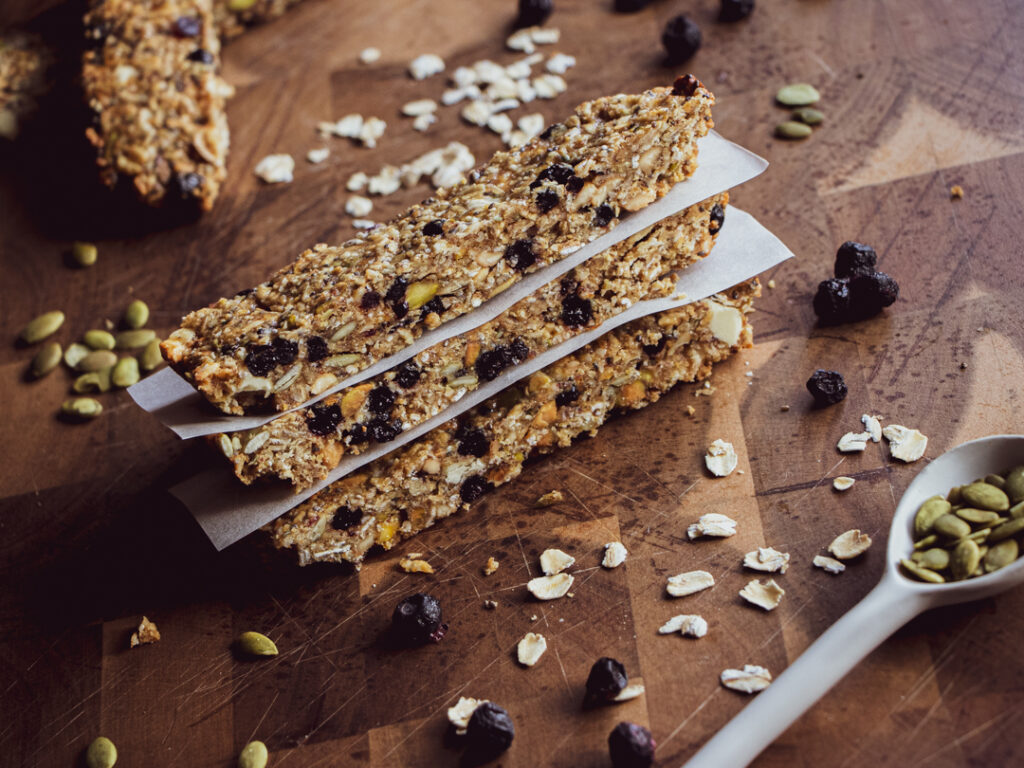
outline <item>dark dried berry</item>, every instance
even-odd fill
[[[177,18],[172,25],[172,32],[175,37],[185,38],[190,37],[196,37],[201,33],[202,29],[201,20],[195,16],[183,16]]]
[[[649,730],[637,724],[626,722],[620,722],[611,732],[608,739],[609,751],[613,768],[649,768],[653,763],[656,744]]]
[[[724,222],[725,216],[725,210],[719,203],[715,203],[710,211],[709,220],[709,232],[712,234],[719,232]]]
[[[574,381],[570,381],[568,387],[556,394],[555,401],[557,407],[563,407],[572,403],[579,399],[580,394],[576,386]]]
[[[402,430],[400,421],[396,419],[390,421],[385,418],[375,418],[366,424],[367,431],[370,437],[376,442],[383,443],[389,442],[399,435]]]
[[[208,65],[213,64],[215,60],[213,54],[209,51],[203,48],[199,48],[189,53],[186,58],[190,61]]]
[[[310,409],[310,414],[305,421],[309,430],[313,435],[324,436],[331,434],[335,431],[342,418],[340,407],[336,405],[326,405],[319,403],[313,405]]]
[[[367,310],[374,308],[379,304],[381,299],[380,294],[372,290],[366,290],[363,294],[360,300],[360,309]]]
[[[899,287],[896,281],[887,274],[878,271],[854,276],[849,283],[850,301],[853,319],[864,319],[874,316],[895,302],[899,294]]]
[[[348,442],[352,445],[359,445],[367,443],[370,438],[368,424],[356,424],[347,432]]]
[[[875,271],[877,260],[877,252],[870,246],[852,241],[847,241],[841,245],[837,251],[834,269],[834,273],[837,278],[850,277],[862,274],[869,274]]]
[[[256,345],[248,347],[245,361],[250,371],[257,376],[264,376],[276,367],[292,364],[298,355],[298,343],[278,337],[267,345]]]
[[[461,435],[457,433],[458,445],[458,454],[466,456],[482,457],[488,452],[490,445],[489,441],[484,431],[478,428],[468,428]]]
[[[677,77],[673,84],[673,94],[689,97],[693,96],[700,85],[700,81],[691,74],[681,76]]]
[[[568,327],[577,328],[585,326],[589,323],[593,315],[592,304],[590,300],[581,298],[577,295],[572,295],[564,298],[562,302],[561,317],[562,322]]]
[[[613,209],[608,203],[602,203],[596,210],[593,222],[596,227],[605,227],[616,217]]]
[[[832,325],[845,322],[849,319],[851,306],[849,284],[848,280],[844,278],[834,278],[820,282],[813,300],[813,308],[822,325]]]
[[[515,736],[514,725],[506,710],[490,701],[478,705],[469,719],[466,734],[467,753],[483,759],[495,757],[509,748]]]
[[[404,388],[412,387],[419,379],[422,373],[421,369],[411,360],[402,364],[398,368],[394,379],[397,384]]]
[[[721,5],[719,15],[719,21],[728,22],[732,22],[741,20],[747,17],[753,12],[755,4],[755,0],[721,0]]]
[[[583,188],[585,181],[580,177],[574,176],[566,182],[565,186],[568,192],[573,193],[579,192]]]
[[[346,530],[362,521],[362,511],[357,509],[353,509],[347,506],[343,506],[337,509],[331,521],[332,528],[336,530]]]
[[[529,348],[522,339],[517,338],[508,346],[508,354],[512,364],[517,364],[526,359],[529,355]]]
[[[515,270],[524,271],[534,264],[537,258],[536,254],[533,249],[533,241],[530,239],[518,239],[506,248],[504,257]]]
[[[490,381],[497,377],[503,370],[524,360],[529,355],[529,349],[521,339],[517,339],[509,345],[496,347],[480,354],[475,363],[474,368],[479,378],[485,381]]]
[[[486,480],[482,475],[473,475],[466,479],[460,487],[460,497],[465,503],[470,503],[476,500],[485,493],[494,489],[494,485]]]
[[[688,18],[684,13],[669,20],[664,29],[662,36],[662,42],[671,63],[681,63],[686,61],[694,55],[700,47],[702,39],[701,32],[697,24]]]
[[[436,296],[421,307],[421,317],[433,313],[440,315],[444,313],[445,307],[440,297]]]
[[[573,271],[560,280],[560,295],[564,297],[578,292],[579,282],[575,279]]]
[[[642,349],[645,354],[650,357],[653,357],[660,353],[665,346],[667,341],[667,337],[662,335],[655,344],[643,345]]]
[[[384,298],[399,318],[404,317],[408,310],[408,304],[406,300],[406,292],[409,282],[407,278],[399,276],[395,279],[389,288]]]
[[[591,704],[605,703],[614,699],[627,685],[628,679],[624,666],[618,661],[609,657],[601,657],[593,664],[586,682],[586,703]]]
[[[542,25],[546,21],[553,11],[553,0],[519,0],[518,7],[518,16],[515,24],[516,28],[536,26]]]
[[[428,236],[437,236],[443,234],[443,229],[444,219],[436,219],[427,223],[422,230],[423,235]]]
[[[438,641],[447,627],[442,623],[442,609],[439,599],[424,593],[417,593],[403,599],[396,605],[392,617],[392,629],[398,639],[411,644],[421,644],[431,640]]]
[[[183,198],[187,197],[202,186],[204,180],[202,175],[194,172],[178,173],[172,177],[170,188],[172,192]]]
[[[548,212],[558,204],[559,200],[559,195],[554,189],[548,188],[538,193],[535,199],[537,206],[542,213]]]
[[[311,336],[306,343],[307,360],[311,362],[317,362],[325,358],[328,354],[328,343],[324,338],[317,336]]]
[[[380,416],[387,416],[393,408],[396,397],[396,393],[384,384],[381,384],[369,392],[367,399],[367,403],[369,411],[374,414]]]
[[[845,399],[848,393],[848,389],[841,374],[837,372],[817,369],[807,381],[806,386],[813,397],[817,405],[823,407],[835,404]]]
[[[560,128],[563,127],[561,123],[555,123],[548,125],[540,135],[539,138],[546,141],[551,139],[555,131]]]
[[[615,0],[614,9],[616,12],[625,13],[637,12],[647,7],[653,0]]]
[[[544,181],[549,180],[561,185],[566,185],[571,179],[576,178],[572,166],[565,163],[556,163],[541,171],[534,181],[530,184],[530,188],[534,189],[542,184]]]

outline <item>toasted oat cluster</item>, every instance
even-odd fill
[[[52,55],[37,36],[19,31],[11,31],[0,36],[0,138],[15,140],[22,124],[36,109],[38,96],[45,90],[47,83],[47,72],[52,61]]]
[[[572,116],[521,147],[498,153],[464,183],[438,191],[436,196],[340,246],[317,245],[263,284],[188,315],[161,347],[166,359],[213,404],[226,413],[243,413],[263,406],[285,411],[325,391],[342,378],[408,346],[426,330],[469,311],[511,287],[525,275],[563,258],[614,227],[621,212],[644,208],[695,171],[698,139],[710,130],[713,95],[689,75],[672,87],[602,98],[579,105]]]
[[[615,411],[643,408],[679,382],[703,379],[710,375],[712,364],[751,344],[751,328],[746,318],[760,289],[756,279],[703,301],[628,323],[456,419],[324,489],[268,526],[276,547],[295,549],[302,564],[320,561],[346,561],[359,564],[374,545],[387,549],[470,504],[491,489],[516,478],[528,456],[551,452],[584,434],[593,434]],[[712,335],[710,318],[715,307],[731,306],[743,313],[743,328],[739,338],[730,344]],[[461,437],[471,431],[480,433],[487,445],[478,457],[460,452]]]
[[[286,479],[300,489],[322,480],[344,455],[361,453],[379,442],[388,442],[406,430],[419,425],[499,374],[505,366],[529,358],[598,325],[642,299],[670,296],[676,282],[672,271],[681,269],[709,254],[728,196],[723,193],[698,204],[618,244],[526,298],[485,325],[425,350],[391,371],[330,396],[308,408],[286,414],[261,427],[244,432],[211,436],[210,440],[232,463],[236,476],[247,484],[265,476]],[[467,433],[459,443],[465,455],[477,455],[486,450],[486,443],[475,433]]]
[[[172,199],[194,200],[204,211],[211,208],[225,177],[229,136],[224,104],[234,91],[218,74],[220,45],[213,19],[211,0],[108,0],[93,2],[84,19],[88,46],[83,58],[82,81],[86,101],[95,118],[85,135],[96,148],[101,181],[114,188],[122,177],[128,180],[141,200],[156,207]]]
[[[289,9],[301,0],[213,0],[213,16],[216,30],[222,41],[227,41],[241,34],[249,27],[271,21],[283,15]]]

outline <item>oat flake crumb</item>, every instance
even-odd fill
[[[360,63],[369,64],[375,63],[381,59],[381,51],[375,47],[367,47],[360,52],[359,57]]]
[[[864,451],[871,436],[869,432],[856,433],[848,432],[841,437],[837,444],[837,449],[841,452],[847,453],[852,452],[860,452]]]
[[[550,576],[561,573],[575,563],[575,558],[560,549],[547,549],[540,555],[540,562],[542,569],[546,575]]]
[[[444,71],[445,67],[444,61],[438,56],[434,54],[424,54],[417,57],[410,62],[408,70],[411,76],[416,80],[422,80]]]
[[[528,667],[532,667],[536,664],[547,649],[547,643],[544,636],[536,633],[530,632],[525,635],[519,642],[517,646],[517,658],[520,664]]]
[[[714,475],[718,477],[728,476],[737,467],[738,459],[732,444],[717,438],[708,448],[705,458],[707,469]]]
[[[963,188],[959,185],[953,185],[950,189],[950,193],[951,199],[957,200],[963,198],[965,193]]]
[[[133,648],[143,644],[150,644],[158,642],[161,638],[160,633],[156,625],[145,616],[143,616],[136,632],[132,633],[130,640],[130,647]]]
[[[345,208],[346,213],[355,217],[362,218],[369,214],[373,210],[373,205],[372,201],[365,197],[357,195],[353,195],[346,201]]]
[[[856,480],[847,476],[839,476],[834,479],[832,484],[834,489],[841,492],[847,490],[853,486]]]
[[[566,596],[573,583],[574,579],[572,575],[565,573],[559,573],[554,575],[541,576],[530,580],[527,585],[528,591],[538,599],[543,600],[557,599]]]
[[[729,537],[735,535],[737,522],[727,516],[717,513],[708,513],[701,516],[697,523],[691,524],[687,530],[688,538],[692,540],[701,537]]]
[[[659,628],[658,632],[661,634],[673,634],[678,632],[684,636],[699,638],[703,637],[707,634],[708,628],[707,621],[699,615],[684,615],[672,616],[666,623]]]
[[[609,569],[616,568],[626,561],[628,552],[625,547],[621,542],[616,541],[605,544],[605,552],[602,562],[602,566]]]
[[[768,611],[774,610],[779,604],[786,591],[771,578],[763,581],[751,580],[738,594],[750,603]]]
[[[841,534],[834,539],[828,547],[828,551],[837,558],[841,560],[849,560],[862,554],[872,545],[872,539],[866,534],[857,529],[852,529]]]
[[[418,553],[411,553],[400,560],[399,565],[402,570],[408,573],[421,573],[432,574],[435,572],[433,568],[427,561],[422,559],[422,555]]]
[[[483,575],[488,576],[493,575],[498,569],[500,565],[499,561],[492,556],[490,556],[483,568]]]
[[[683,573],[668,577],[667,584],[667,591],[670,596],[678,597],[691,595],[714,586],[714,577],[708,572],[700,570]]]
[[[785,573],[788,568],[790,559],[789,553],[784,553],[768,546],[746,553],[743,562],[744,567],[757,571]]]
[[[316,148],[308,150],[306,157],[307,161],[312,164],[318,164],[324,162],[330,154],[329,148],[324,147],[320,148]]]
[[[890,455],[894,458],[909,463],[922,458],[927,448],[927,437],[916,429],[912,429],[896,424],[890,424],[884,428],[883,435],[889,442]]]
[[[552,490],[539,497],[535,503],[535,506],[540,507],[548,507],[561,502],[564,501],[564,494],[559,490]]]
[[[356,229],[365,230],[373,229],[377,225],[373,220],[365,219],[353,219],[351,223]]]
[[[842,573],[847,568],[844,564],[833,558],[822,555],[816,555],[813,559],[813,565],[824,570],[829,573],[834,574]]]
[[[645,693],[645,686],[641,683],[636,683],[634,684],[628,685],[624,688],[614,697],[613,701],[618,702],[625,702],[639,697]]]
[[[879,417],[868,414],[863,414],[861,419],[866,431],[869,435],[872,442],[879,443],[882,437],[882,429]]]
[[[772,676],[766,668],[755,665],[745,665],[742,670],[734,669],[725,669],[720,676],[721,684],[729,689],[745,693],[755,693],[763,690],[769,686],[772,681]]]
[[[268,184],[292,182],[295,163],[291,155],[287,154],[273,154],[265,157],[258,163],[254,171],[256,175]]]
[[[469,721],[474,711],[482,704],[487,703],[488,700],[484,699],[479,700],[469,697],[460,697],[457,703],[447,709],[447,716],[450,723],[454,726],[456,733],[460,735],[464,734],[468,726]]]

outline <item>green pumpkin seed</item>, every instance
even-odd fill
[[[950,560],[950,569],[954,579],[960,580],[970,577],[976,570],[981,560],[981,555],[978,544],[969,538],[960,542],[951,553]]]
[[[96,263],[98,256],[98,250],[95,244],[84,242],[75,242],[72,247],[71,253],[74,260],[80,267],[89,267]]]
[[[76,378],[72,385],[72,390],[78,394],[83,394],[103,391],[100,387],[100,372],[89,372],[81,375]]]
[[[115,746],[111,740],[105,737],[97,737],[89,746],[86,751],[85,761],[88,768],[113,768],[117,760],[117,751]]]
[[[255,4],[256,0],[228,0],[228,9],[236,13],[250,9]]]
[[[931,531],[935,521],[944,515],[949,514],[951,509],[950,503],[939,496],[934,496],[923,503],[916,514],[914,520],[914,534],[915,538],[923,537]]]
[[[995,486],[1001,490],[1005,490],[1005,481],[1002,476],[995,474],[989,474],[984,477],[983,481],[987,484]]]
[[[923,567],[935,571],[941,571],[948,567],[950,562],[950,555],[948,551],[940,548],[931,548],[922,552],[916,553],[917,557],[912,557],[913,560]]]
[[[85,355],[77,364],[76,369],[83,372],[88,372],[97,371],[112,367],[118,363],[118,356],[113,351],[105,350],[94,350]]]
[[[792,115],[793,119],[811,126],[818,125],[822,123],[824,119],[823,113],[818,110],[811,107],[802,107],[794,111]]]
[[[111,374],[111,380],[114,385],[119,387],[126,388],[138,383],[140,377],[138,361],[132,357],[123,358],[115,365]]]
[[[160,340],[154,337],[146,346],[139,359],[142,370],[148,372],[159,366],[163,361],[160,346]]]
[[[278,649],[272,640],[261,633],[249,631],[241,634],[238,640],[238,645],[239,649],[243,654],[251,656],[274,656],[278,655]]]
[[[988,542],[991,544],[1010,538],[1024,531],[1024,517],[1012,519],[993,529],[988,538]]]
[[[57,342],[48,342],[41,347],[33,359],[31,365],[31,372],[34,378],[40,378],[46,375],[56,368],[61,362],[63,351],[61,345]]]
[[[775,133],[778,137],[787,139],[796,140],[807,138],[812,134],[812,128],[808,125],[800,122],[792,121],[786,121],[776,126]]]
[[[1009,538],[993,545],[989,547],[987,552],[983,556],[983,568],[986,573],[990,573],[1008,565],[1016,560],[1019,555],[1019,545],[1015,539]]]
[[[75,398],[64,401],[61,407],[61,413],[66,416],[78,419],[92,419],[99,415],[102,411],[102,405],[96,400],[92,398]]]
[[[1004,490],[1010,498],[1011,502],[1015,504],[1024,500],[1024,466],[1019,466],[1014,468],[1007,474],[1004,486]]]
[[[94,350],[112,350],[115,345],[115,340],[113,335],[107,331],[98,329],[94,329],[86,332],[83,337],[83,340],[87,346]]]
[[[961,504],[961,486],[956,486],[951,489],[947,495],[946,499],[953,505]]]
[[[784,106],[797,107],[809,106],[817,102],[820,98],[820,94],[812,85],[805,83],[793,83],[783,87],[776,93],[776,100]]]
[[[966,507],[960,509],[955,512],[956,515],[969,523],[979,525],[991,525],[1002,519],[997,512]]]
[[[939,584],[945,582],[945,578],[940,574],[921,566],[909,559],[902,559],[899,564],[911,575],[922,581]]]
[[[260,741],[252,741],[244,747],[239,755],[238,762],[238,768],[266,768],[268,761],[268,750],[264,743]]]
[[[992,531],[992,528],[987,527],[973,532],[965,538],[968,540],[972,540],[979,544],[987,540]]]
[[[157,337],[155,333],[152,329],[135,329],[118,332],[115,338],[115,345],[117,349],[133,349],[145,346]]]
[[[914,545],[914,550],[922,550],[931,547],[938,542],[939,538],[937,535],[931,534],[916,542]]]
[[[143,301],[136,299],[131,302],[127,307],[124,314],[124,323],[127,328],[132,329],[140,329],[144,327],[148,321],[150,313],[148,306]]]
[[[1023,501],[1016,504],[1008,510],[1008,516],[1014,519],[1024,517],[1024,501]]]
[[[24,327],[20,334],[21,340],[27,344],[35,344],[56,332],[61,326],[66,318],[62,311],[50,311],[35,318]]]
[[[952,514],[945,514],[937,519],[933,525],[933,530],[939,535],[947,539],[957,540],[966,537],[972,532],[969,524]]]
[[[1009,498],[1002,490],[984,482],[975,482],[962,488],[962,495],[965,502],[976,508],[995,511],[1006,511],[1009,507]]]
[[[81,360],[92,351],[85,345],[77,342],[70,345],[64,352],[64,363],[72,369],[76,369]]]

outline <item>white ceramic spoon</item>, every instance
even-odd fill
[[[998,435],[967,442],[936,458],[916,476],[901,498],[892,521],[888,543],[886,569],[878,585],[863,600],[846,613],[777,678],[695,754],[683,768],[744,768],[859,662],[901,626],[926,609],[989,597],[1024,582],[1024,557],[991,574],[956,582],[935,585],[914,580],[901,573],[898,560],[908,557],[913,548],[912,523],[919,506],[932,495],[945,495],[951,487],[1024,463],[1024,435]]]

